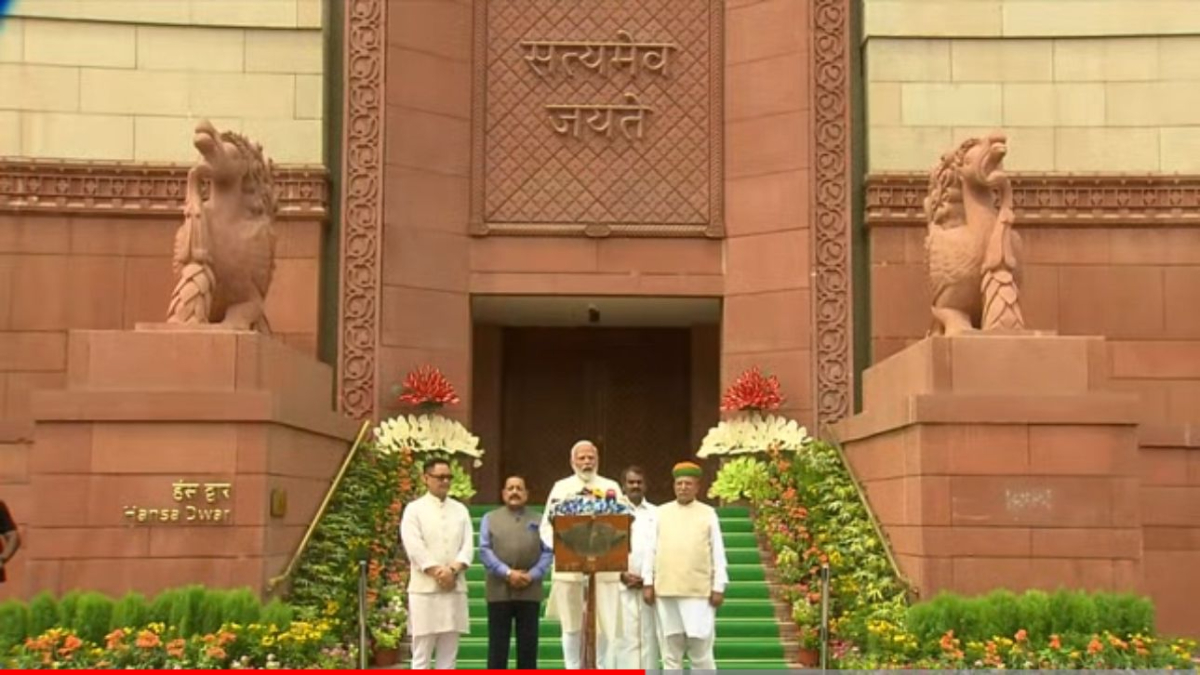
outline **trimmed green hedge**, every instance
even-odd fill
[[[1117,635],[1154,635],[1154,606],[1148,598],[1127,594],[1059,590],[1053,593],[1030,591],[1020,595],[1004,590],[998,590],[984,596],[972,597],[943,593],[929,601],[912,605],[907,612],[907,628],[923,642],[935,642],[948,631],[953,630],[954,635],[965,642],[973,640],[985,641],[995,636],[1010,636],[1023,629],[1028,633],[1030,639],[1045,640],[1054,635],[1113,633]]]
[[[215,632],[225,623],[249,624],[259,622],[285,629],[293,622],[293,608],[277,599],[263,605],[250,589],[210,589],[197,585],[164,590],[151,601],[139,593],[130,593],[115,601],[102,593],[73,591],[57,599],[45,591],[27,603],[15,599],[0,604],[0,652],[54,628],[66,629],[91,642],[103,644],[106,635],[119,628],[137,628],[154,621],[169,627],[171,637],[185,638]]]

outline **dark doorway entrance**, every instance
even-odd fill
[[[593,440],[601,451],[601,474],[617,480],[624,466],[639,464],[647,470],[648,496],[655,504],[673,498],[669,471],[675,462],[692,455],[696,449],[691,447],[692,396],[692,342],[689,328],[505,328],[503,333],[502,440],[501,467],[504,475],[516,473],[527,476],[531,490],[531,503],[542,504],[553,482],[570,474],[568,450],[579,439]]]

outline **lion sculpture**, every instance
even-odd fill
[[[168,308],[168,322],[180,324],[218,324],[237,330],[247,330],[269,333],[270,327],[264,312],[264,305],[274,271],[275,234],[273,224],[277,209],[272,162],[264,157],[261,146],[239,134],[228,131],[220,132],[206,119],[197,125],[193,141],[202,158],[188,173],[183,222],[176,234],[172,266],[177,280]]]
[[[931,172],[928,193],[924,205],[928,228],[925,244],[927,268],[932,296],[932,335],[955,335],[974,330],[1020,330],[1025,327],[1019,301],[1021,240],[1013,228],[1014,215],[1011,183],[1001,167],[1007,151],[1005,135],[996,133],[985,137],[966,140],[953,151],[945,153]]]

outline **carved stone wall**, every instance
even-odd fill
[[[723,3],[713,0],[645,0],[635,3],[563,3],[556,0],[481,0],[476,6],[472,231],[476,234],[719,236],[723,230],[722,171],[722,43]]]

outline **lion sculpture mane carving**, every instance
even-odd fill
[[[928,229],[925,245],[927,268],[932,298],[932,335],[954,335],[975,330],[1020,330],[1025,327],[1019,301],[1021,239],[1013,228],[1014,219],[1011,182],[1001,167],[1007,151],[1006,137],[998,132],[985,137],[968,139],[952,151],[945,153],[931,172],[928,193],[924,203]]]
[[[271,331],[263,309],[274,271],[275,234],[273,224],[277,209],[272,162],[264,156],[261,146],[234,132],[220,132],[206,119],[196,126],[193,142],[202,159],[189,170],[183,222],[176,234],[172,266],[177,280],[168,309],[168,322],[180,324],[218,324],[237,330]]]

